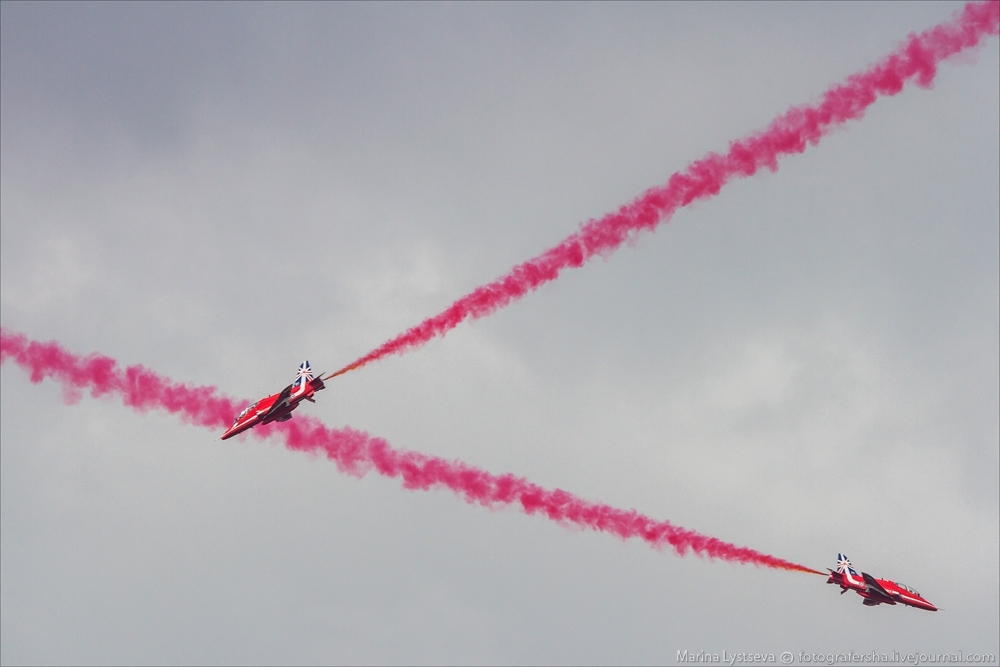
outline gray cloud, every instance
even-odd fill
[[[868,608],[812,578],[673,556],[519,514],[468,507],[446,492],[409,493],[390,480],[342,477],[332,465],[252,438],[219,443],[218,435],[90,397],[66,407],[55,385],[31,385],[19,369],[2,367],[0,647],[3,663],[671,663],[678,650],[1000,650],[1000,474],[1000,305],[998,40],[975,56],[943,67],[933,91],[906,90],[808,152],[681,212],[663,229],[409,355],[386,360],[333,382],[310,413],[380,435],[399,447],[452,457],[626,507],[820,568],[844,550],[865,570],[910,583],[947,612]],[[392,4],[16,4],[2,4],[0,306],[4,326],[252,399],[282,385],[304,357],[323,370],[344,364],[670,174],[878,58],[907,34],[947,18],[956,4],[426,5]]]

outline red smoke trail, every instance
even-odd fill
[[[817,104],[794,107],[774,120],[767,129],[731,143],[726,155],[711,153],[671,177],[665,185],[652,188],[631,203],[610,214],[582,225],[580,230],[546,252],[513,268],[509,273],[459,299],[441,313],[426,320],[331,375],[339,375],[391,354],[400,353],[449,331],[468,318],[483,318],[545,283],[556,279],[563,269],[579,267],[596,255],[609,254],[640,231],[652,230],[670,219],[676,210],[694,201],[715,196],[730,179],[754,175],[762,166],[776,172],[779,157],[803,152],[810,144],[814,145],[833,129],[849,120],[858,119],[881,96],[896,96],[911,79],[924,89],[932,86],[938,63],[950,56],[979,45],[986,37],[1000,33],[1000,3],[993,1],[967,4],[952,20],[917,34],[911,34],[901,47],[867,70],[853,75],[826,91]]]
[[[303,415],[292,420],[255,428],[259,436],[278,434],[289,449],[323,454],[345,473],[360,477],[372,470],[383,476],[401,479],[404,488],[418,491],[444,486],[469,503],[492,508],[518,504],[526,514],[542,514],[559,523],[610,533],[624,539],[636,537],[657,548],[669,546],[681,557],[689,551],[703,557],[772,568],[820,574],[813,569],[642,515],[634,510],[624,510],[584,500],[563,490],[548,490],[512,474],[496,475],[460,462],[394,449],[385,440],[351,428],[331,429],[314,418]],[[49,376],[72,391],[89,390],[93,396],[120,395],[125,405],[141,411],[160,407],[196,425],[223,429],[245,403],[217,395],[215,387],[194,387],[174,382],[138,365],[121,369],[113,359],[95,354],[83,357],[69,352],[55,342],[41,343],[0,328],[0,365],[10,360],[29,372],[31,381],[37,383]]]
[[[9,359],[30,372],[30,381],[37,383],[48,377],[55,379],[67,390],[68,397],[88,389],[93,397],[108,395],[120,395],[124,404],[141,412],[156,408],[180,415],[183,420],[199,426],[218,428],[228,427],[234,417],[249,401],[237,401],[217,394],[215,387],[194,387],[177,383],[139,365],[120,369],[114,359],[94,353],[85,357],[70,353],[54,341],[45,343],[30,340],[22,334],[0,328],[0,366]]]

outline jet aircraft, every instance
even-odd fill
[[[280,392],[262,399],[250,405],[239,414],[232,425],[220,438],[224,440],[243,432],[259,424],[265,424],[276,421],[281,422],[291,419],[291,414],[303,400],[314,402],[314,393],[325,388],[322,376],[315,378],[308,360],[300,365],[295,381]]]
[[[838,554],[838,563],[836,571],[828,569],[830,573],[827,583],[840,585],[842,594],[849,590],[853,590],[864,599],[863,604],[867,606],[876,606],[880,604],[894,605],[898,603],[930,611],[938,611],[936,607],[925,599],[915,590],[903,584],[883,579],[878,579],[867,573],[858,574],[847,557],[843,554]]]

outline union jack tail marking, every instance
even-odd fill
[[[314,379],[314,375],[308,360],[300,364],[296,379],[292,386],[296,389],[302,387]]]
[[[857,577],[858,573],[853,567],[849,559],[843,553],[838,553],[838,559],[837,572],[842,573],[846,572]]]

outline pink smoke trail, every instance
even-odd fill
[[[289,421],[256,428],[258,436],[279,435],[288,449],[323,454],[345,473],[359,477],[373,470],[384,477],[401,478],[404,489],[421,490],[445,487],[469,503],[489,507],[519,505],[527,515],[541,514],[558,523],[609,533],[623,539],[638,538],[655,548],[671,547],[679,557],[691,552],[703,557],[772,568],[819,574],[823,573],[746,547],[741,547],[632,511],[584,500],[563,490],[548,490],[513,474],[496,475],[464,463],[392,448],[385,440],[351,428],[331,429],[313,417],[301,416]],[[196,425],[223,429],[246,402],[219,396],[215,387],[198,387],[174,382],[140,365],[121,369],[115,360],[98,354],[83,356],[73,354],[55,342],[42,343],[30,340],[23,334],[0,328],[0,366],[10,360],[27,371],[34,384],[50,377],[72,391],[89,390],[93,397],[119,395],[125,405],[137,410],[162,409]]]
[[[827,90],[816,104],[793,107],[773,121],[766,129],[731,143],[726,155],[711,153],[672,176],[665,185],[652,188],[619,210],[583,224],[580,230],[540,255],[513,268],[509,273],[463,296],[443,312],[427,319],[329,376],[339,375],[391,354],[401,353],[448,332],[467,318],[479,319],[488,315],[558,277],[563,269],[580,267],[596,255],[608,255],[637,233],[653,230],[670,219],[676,210],[694,201],[714,196],[732,179],[754,175],[762,166],[776,172],[779,157],[803,152],[839,125],[862,117],[866,109],[882,96],[896,96],[911,79],[924,89],[932,86],[939,62],[962,51],[977,47],[988,37],[1000,33],[1000,2],[968,3],[953,19],[918,34],[911,34],[899,48],[874,65]]]

